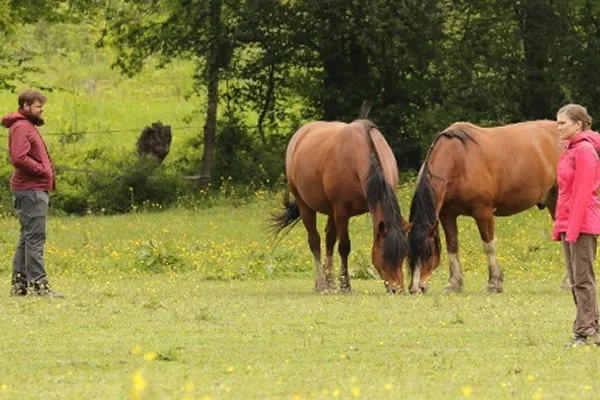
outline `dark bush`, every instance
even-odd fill
[[[284,169],[285,161],[285,147],[288,139],[282,135],[271,135],[266,137],[265,143],[261,142],[256,135],[251,134],[251,130],[237,119],[231,119],[227,125],[223,128],[217,137],[215,160],[215,165],[213,171],[213,183],[218,185],[222,178],[231,179],[232,182],[239,184],[254,184],[270,186],[277,182]]]

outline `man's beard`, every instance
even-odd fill
[[[36,126],[40,126],[44,125],[44,121],[41,116],[36,116],[27,111],[23,110],[23,115],[25,115],[27,119],[31,122]]]

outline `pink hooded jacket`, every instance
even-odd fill
[[[561,155],[557,168],[558,198],[556,207],[553,234],[553,240],[560,240],[560,233],[565,233],[565,241],[570,242],[576,242],[580,233],[595,234],[600,234],[600,201],[598,195],[598,189],[600,185],[600,163],[597,152],[600,148],[600,134],[590,130],[586,130],[580,133],[569,142],[565,142],[565,150]]]

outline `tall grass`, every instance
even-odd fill
[[[206,208],[143,212],[117,216],[50,217],[46,260],[53,286],[68,296],[62,301],[31,298],[9,298],[10,257],[17,235],[17,222],[11,217],[0,218],[0,294],[3,325],[0,371],[1,398],[142,398],[146,399],[261,398],[301,399],[352,398],[593,398],[598,390],[600,351],[593,348],[567,348],[562,345],[569,339],[574,307],[569,293],[557,291],[564,268],[558,244],[550,241],[550,220],[546,213],[533,209],[511,218],[497,218],[499,257],[505,271],[505,294],[486,295],[487,267],[474,222],[466,218],[458,220],[466,288],[462,295],[442,295],[447,273],[445,256],[433,278],[430,293],[419,296],[387,296],[380,280],[359,278],[370,265],[371,226],[367,215],[351,219],[352,250],[350,260],[353,294],[320,296],[313,292],[312,260],[303,227],[299,225],[276,245],[267,228],[266,219],[279,204],[278,197],[258,191],[253,201],[222,204]],[[402,209],[407,210],[412,187],[406,186],[399,192]]]
[[[73,217],[52,215],[48,220],[47,267],[54,288],[68,295],[63,301],[35,298],[9,298],[11,259],[19,227],[8,206],[0,210],[0,305],[2,324],[0,355],[0,399],[45,398],[51,399],[112,398],[152,399],[265,398],[299,399],[312,398],[478,398],[595,398],[600,386],[600,351],[589,348],[565,348],[574,312],[571,295],[557,290],[564,268],[558,244],[550,241],[550,221],[547,213],[534,209],[510,218],[496,219],[498,258],[505,271],[505,294],[484,294],[487,280],[486,260],[473,220],[459,218],[460,248],[465,278],[464,294],[446,296],[441,293],[448,275],[444,255],[426,296],[388,296],[378,279],[362,279],[376,275],[370,263],[371,229],[368,215],[352,218],[350,267],[353,294],[323,296],[313,293],[313,265],[302,225],[277,242],[270,234],[265,220],[280,204],[277,196],[258,187],[241,197],[231,185],[224,184],[219,192],[200,192],[200,198],[180,198],[178,207],[164,211],[158,203],[126,215]],[[49,94],[44,132],[56,163],[79,168],[80,155],[98,146],[117,154],[131,152],[141,128],[157,120],[173,126],[172,161],[189,155],[184,140],[197,134],[202,121],[201,98],[187,97],[191,90],[191,64],[181,60],[162,70],[150,68],[130,80],[109,69],[111,52],[97,49],[83,31],[94,27],[48,27],[33,45],[39,46],[41,74],[30,79],[59,89]],[[0,106],[6,113],[16,108],[16,94],[0,92]],[[409,183],[400,190],[400,204],[407,218],[412,187]],[[6,177],[11,166],[0,162],[0,173]],[[84,130],[90,134],[67,136]]]

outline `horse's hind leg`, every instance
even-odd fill
[[[559,287],[559,291],[562,291],[571,290],[571,284],[569,279],[568,270],[567,272],[563,278],[563,279]],[[565,253],[564,252],[562,245],[561,248],[561,253]],[[564,254],[562,258],[565,259]]]
[[[333,276],[333,256],[334,248],[337,238],[337,232],[335,222],[333,216],[329,216],[327,222],[325,230],[326,236],[326,254],[323,269],[328,288],[331,290],[335,290],[335,284]]]
[[[328,287],[322,267],[321,259],[320,236],[317,229],[316,211],[311,209],[299,199],[297,198],[298,203],[302,220],[308,235],[308,243],[314,259],[315,275],[315,290],[320,293],[328,291]]]
[[[351,248],[351,243],[348,231],[348,224],[349,218],[345,211],[338,210],[334,210],[335,224],[339,241],[338,250],[341,259],[340,278],[340,290],[343,292],[350,292],[351,290],[350,280],[348,270],[348,258]]]
[[[493,212],[491,208],[486,207],[479,210],[474,215],[483,244],[484,251],[488,259],[488,270],[489,276],[488,280],[487,291],[491,293],[499,293],[503,291],[503,273],[496,256],[496,248]]]
[[[457,217],[456,215],[441,214],[440,219],[445,235],[449,266],[449,277],[448,282],[444,290],[445,293],[461,293],[463,286],[463,274],[460,261],[458,255],[458,240]]]

